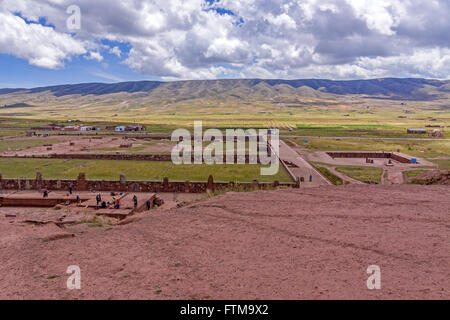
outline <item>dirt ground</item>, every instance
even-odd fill
[[[34,147],[21,150],[8,150],[0,154],[6,156],[32,156],[54,154],[70,154],[115,153],[130,153],[130,148],[133,153],[170,153],[175,145],[167,140],[156,141],[150,145],[146,145],[149,141],[139,139],[108,136],[91,137],[75,136],[51,136],[47,138],[35,137],[18,137],[10,140],[29,140],[56,139],[62,141],[58,143],[53,143],[51,147],[43,146]],[[121,145],[130,145],[127,147],[121,147]],[[136,147],[140,148],[137,150],[131,149]]]
[[[450,255],[448,250],[450,199],[448,186],[422,186],[408,185],[388,186],[348,185],[340,187],[326,186],[315,188],[225,194],[178,209],[156,210],[141,216],[139,220],[123,226],[77,224],[63,229],[52,225],[30,225],[6,216],[3,207],[0,216],[0,299],[354,299],[450,299]],[[72,264],[81,268],[81,290],[68,290],[66,269]],[[371,264],[381,267],[381,290],[368,290],[366,284],[368,276],[367,269]],[[48,239],[46,235],[60,232],[68,233],[74,236]]]
[[[122,154],[159,153],[171,153],[176,144],[169,140],[150,140],[150,138],[146,140],[127,137],[109,136],[62,136],[36,137],[14,137],[8,140],[13,141],[38,140],[48,139],[51,146],[40,146],[21,149],[12,149],[0,153],[0,155],[7,156],[39,156],[51,154]],[[236,145],[235,152],[248,152],[248,148],[238,148]],[[51,143],[50,140],[61,140],[57,143]],[[223,153],[226,153],[226,146],[223,146]]]

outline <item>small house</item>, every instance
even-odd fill
[[[130,125],[125,128],[125,131],[135,131],[133,132],[145,131],[145,126],[139,125]]]
[[[407,133],[410,134],[425,134],[428,132],[424,129],[417,129],[411,128],[413,129],[407,129]]]
[[[428,135],[430,137],[444,137],[444,132],[443,132],[438,129],[434,129],[434,130],[429,132]]]
[[[95,129],[95,127],[91,126],[83,126],[79,129],[82,131],[94,131]]]
[[[80,130],[80,126],[66,126],[61,130],[66,131],[78,131]]]

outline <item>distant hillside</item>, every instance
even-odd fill
[[[406,100],[430,100],[437,98],[439,94],[448,94],[450,85],[450,81],[445,81],[421,79],[404,79],[386,78],[386,79],[339,81],[317,79],[285,80],[271,79],[273,80],[252,79],[189,81],[168,82],[150,81],[128,82],[111,84],[97,83],[91,83],[43,87],[28,89],[0,89],[0,96],[11,94],[18,95],[30,95],[48,92],[57,97],[72,95],[93,95],[97,96],[120,93],[143,93],[151,95],[169,94],[170,97],[183,100],[217,96],[221,94],[227,96],[238,99],[243,99],[247,96],[256,94],[263,98],[271,98],[280,94],[287,93],[299,96],[321,96],[321,94],[348,95],[361,95],[373,97]]]
[[[18,104],[4,105],[0,105],[0,109],[4,109],[21,108],[31,108],[35,106],[24,103],[16,103]]]

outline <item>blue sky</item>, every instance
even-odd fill
[[[64,68],[56,70],[42,68],[30,65],[26,60],[17,58],[11,55],[0,54],[0,68],[2,71],[0,74],[0,88],[29,88],[39,86],[46,86],[58,84],[67,84],[89,82],[116,82],[140,80],[154,80],[159,78],[140,74],[139,72],[135,71],[120,63],[120,59],[113,55],[106,54],[103,61],[101,63],[95,60],[87,60],[81,57],[75,57],[70,61],[67,62]]]
[[[30,88],[40,86],[48,86],[58,84],[70,84],[92,82],[105,82],[109,83],[116,82],[144,80],[157,80],[160,78],[142,74],[137,71],[130,68],[124,64],[122,59],[111,53],[106,50],[102,51],[103,60],[100,62],[96,60],[90,60],[86,59],[82,56],[75,56],[66,61],[64,67],[56,70],[30,65],[28,61],[24,59],[18,58],[10,54],[0,54],[0,88]],[[101,42],[112,47],[118,46],[125,55],[129,50],[129,45],[123,44],[119,42],[103,41]]]
[[[445,0],[426,2],[419,0],[404,1],[400,0],[382,1],[356,0],[305,0],[300,2],[292,0],[111,0],[64,0],[56,1],[34,0],[1,0],[0,6],[0,87],[29,87],[86,82],[112,82],[142,80],[171,80],[237,78],[272,78],[295,79],[303,78],[358,79],[389,77],[414,77],[450,79],[450,3]],[[68,9],[72,5],[79,6],[81,17],[81,28],[75,31],[67,29]]]

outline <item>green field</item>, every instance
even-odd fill
[[[441,159],[439,160],[432,160],[432,162],[436,163],[439,167],[439,169],[444,170],[450,170],[450,159]]]
[[[339,177],[334,174],[327,168],[315,165],[315,168],[325,177],[334,185],[342,185],[346,183]]]
[[[339,166],[335,170],[346,175],[349,177],[362,182],[370,182],[381,183],[381,177],[383,170],[379,168],[371,167],[349,166]]]
[[[4,140],[0,141],[0,152],[12,151],[28,149],[29,148],[42,146],[48,144],[53,144],[61,142],[61,140],[50,138],[48,139],[40,139],[18,140]]]
[[[410,178],[415,177],[428,171],[426,170],[412,170],[408,171],[404,171],[403,174],[404,179],[407,180]]]
[[[319,150],[340,151],[382,151],[395,152],[399,151],[414,156],[427,158],[441,156],[446,156],[450,155],[450,140],[394,140],[372,139],[360,139],[356,138],[346,139],[316,138],[306,138],[308,143],[302,143],[306,139],[296,138],[290,138],[296,143],[313,151]]]
[[[8,130],[2,129],[4,130],[0,130],[0,137],[12,137],[25,136],[26,132],[25,131],[17,130]]]
[[[37,172],[42,172],[44,179],[76,179],[80,172],[85,173],[88,180],[119,180],[120,174],[124,174],[128,180],[161,180],[165,177],[177,181],[206,181],[211,173],[215,181],[230,182],[230,181],[245,182],[250,182],[256,179],[260,182],[272,182],[276,180],[283,182],[291,182],[287,174],[281,167],[277,175],[271,176],[260,176],[260,165],[183,165],[177,166],[170,162],[123,161],[117,160],[71,160],[49,159],[0,159],[0,172],[4,178],[35,178]]]

